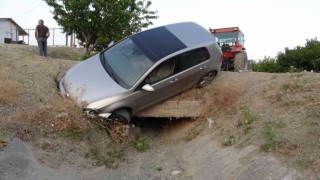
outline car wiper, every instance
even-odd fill
[[[110,76],[115,82],[119,84],[119,80],[117,79],[114,73],[109,71],[110,72],[108,72]]]

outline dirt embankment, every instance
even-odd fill
[[[157,122],[145,121],[148,126],[132,128],[129,137],[122,140],[120,144],[113,141],[104,129],[85,118],[81,110],[59,96],[54,80],[57,73],[69,68],[77,62],[62,59],[76,59],[80,56],[78,50],[61,48],[49,48],[48,59],[37,56],[37,47],[10,45],[0,45],[0,150],[0,178],[7,179],[129,179],[266,179],[270,178],[279,179],[320,178],[320,95],[318,90],[320,86],[320,75],[313,73],[276,74],[260,73],[235,73],[221,72],[211,85],[202,89],[193,89],[174,98],[174,100],[195,100],[201,102],[201,106],[194,107],[196,112],[201,107],[202,116],[191,121],[168,121],[165,128],[149,127]],[[136,151],[137,145],[150,145],[143,154]],[[136,140],[137,136],[142,138]]]

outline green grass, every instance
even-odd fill
[[[142,136],[138,136],[135,142],[134,143],[134,148],[139,152],[146,152],[149,148],[150,150],[150,147],[146,138]]]
[[[315,83],[311,80],[307,79],[298,79],[300,80],[295,80],[285,83],[281,85],[280,89],[285,92],[299,92],[308,90],[310,88],[310,84],[311,84]]]
[[[160,172],[161,170],[162,172],[163,168],[159,166],[157,166],[156,165],[155,170]]]
[[[248,125],[244,126],[243,132],[245,133],[243,134],[248,134],[253,128],[251,125]]]
[[[124,151],[115,149],[113,149],[106,154],[106,155],[101,152],[103,150],[99,150],[98,148],[93,147],[91,148],[90,149],[90,153],[89,153],[85,156],[90,157],[95,160],[96,160],[96,165],[99,166],[106,165],[104,166],[110,167],[116,165],[120,159],[124,157],[125,155]]]
[[[251,111],[248,107],[247,107],[243,109],[242,114],[244,119],[243,120],[242,124],[244,125],[243,130],[243,132],[245,135],[249,133],[253,128],[253,126],[251,124],[257,119],[256,117]]]
[[[223,138],[222,143],[222,145],[227,146],[231,146],[235,144],[238,140],[235,136],[231,136]]]
[[[256,119],[256,117],[247,106],[242,112],[242,114],[244,118],[243,124],[246,125],[252,124]]]
[[[273,151],[279,146],[280,146],[286,142],[283,140],[281,140],[281,138],[277,136],[274,130],[276,128],[281,128],[285,126],[285,125],[283,122],[279,121],[268,121],[264,123],[263,127],[262,132],[266,140],[266,142],[265,143],[261,145],[261,150],[263,150],[265,152]]]
[[[265,137],[267,142],[261,145],[261,149],[265,152],[269,152],[270,150],[274,150],[276,146],[276,135],[273,130],[273,128],[269,123],[265,123],[263,127],[263,131],[264,137]]]

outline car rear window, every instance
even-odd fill
[[[158,28],[157,28],[145,31],[132,36],[131,38],[134,43],[141,48],[141,49],[148,57],[150,59],[155,62],[163,58],[164,57],[187,47],[186,45],[167,29],[164,27],[160,27]]]

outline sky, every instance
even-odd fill
[[[266,57],[275,57],[279,51],[284,51],[285,47],[292,48],[296,46],[302,46],[306,43],[306,39],[316,38],[320,39],[320,23],[318,23],[320,18],[320,0],[267,0],[263,1],[253,0],[180,0],[151,0],[152,4],[149,10],[157,10],[159,18],[153,21],[154,25],[150,28],[178,22],[191,21],[198,23],[206,29],[238,26],[243,32],[245,36],[245,45],[249,59],[257,60]],[[8,17],[13,18],[23,29],[35,28],[37,24],[37,19],[43,19],[46,25],[51,28],[59,27],[53,18],[53,15],[49,12],[53,9],[47,6],[45,2],[41,0],[0,0],[0,17]],[[33,34],[31,34],[30,39],[34,39]],[[60,41],[65,41],[63,36]]]

